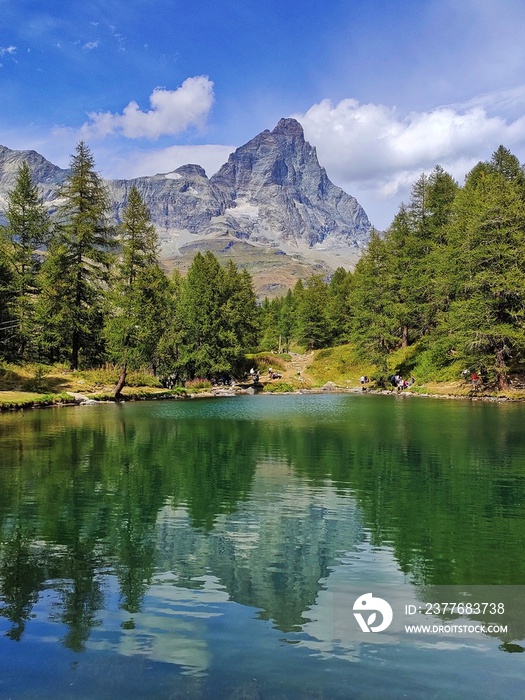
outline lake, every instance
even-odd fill
[[[129,403],[27,411],[0,416],[0,697],[16,699],[73,698],[203,698],[212,700],[471,699],[523,697],[525,681],[525,405],[443,400],[389,396],[333,395],[269,396]]]

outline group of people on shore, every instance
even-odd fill
[[[406,389],[410,387],[415,383],[416,379],[412,376],[410,380],[404,379],[401,375],[397,374],[389,377],[389,380],[393,386],[397,389],[398,392]]]

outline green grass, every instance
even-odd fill
[[[188,391],[193,392],[211,389],[212,384],[209,380],[202,378],[196,378],[192,380],[186,380],[184,388]]]
[[[78,383],[82,382],[86,388],[94,388],[116,385],[120,374],[120,368],[109,365],[102,368],[83,370],[78,370],[71,373],[71,378]],[[162,388],[159,378],[154,376],[150,373],[142,371],[129,371],[126,377],[126,386],[137,387],[143,387]]]
[[[359,386],[361,375],[372,376],[376,370],[374,365],[362,360],[353,345],[348,344],[315,351],[313,362],[309,365],[307,372],[316,386],[321,386],[330,381],[342,386]]]
[[[171,398],[175,396],[185,397],[187,394],[187,390],[181,387],[177,387],[171,390],[156,391],[147,389],[137,391],[130,388],[124,388],[121,400],[130,400],[153,399],[158,400],[166,398]],[[115,401],[114,392],[102,392],[97,394],[93,394],[88,397],[96,401]]]
[[[19,365],[0,363],[0,391],[21,391],[41,393],[57,393],[68,391],[88,394],[105,389],[116,385],[120,372],[120,368],[108,365],[103,368],[73,371],[60,364],[55,365],[31,364]],[[126,386],[135,387],[148,387],[161,389],[162,385],[157,377],[146,371],[136,372],[132,371],[127,374]]]
[[[397,373],[406,378],[415,376],[418,383],[449,383],[461,380],[461,371],[465,368],[461,362],[452,358],[445,364],[439,361],[436,352],[426,346],[427,341],[423,340],[405,348],[400,348],[389,355],[387,362],[389,373]]]
[[[298,390],[299,386],[292,384],[288,382],[282,382],[279,381],[275,382],[269,383],[264,386],[263,391],[265,393],[285,393],[294,392]]]
[[[39,405],[43,406],[70,403],[74,403],[75,399],[69,393],[49,394],[40,394],[33,392],[4,391],[0,393],[0,410],[18,409],[23,408],[28,408]]]
[[[267,352],[259,352],[261,353],[249,354],[246,355],[246,359],[252,362],[259,371],[262,372],[267,371],[269,367],[283,371],[285,368],[285,363],[291,360],[291,355],[283,353],[279,354]]]

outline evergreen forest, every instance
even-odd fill
[[[486,383],[501,391],[519,380],[525,357],[525,171],[515,156],[501,145],[489,161],[476,164],[461,187],[440,165],[414,182],[409,203],[402,204],[386,233],[372,232],[367,248],[352,272],[340,268],[328,279],[319,275],[300,281],[283,296],[258,303],[250,274],[230,262],[223,266],[212,253],[197,253],[187,274],[167,274],[160,264],[157,234],[138,190],[131,188],[122,209],[121,224],[114,225],[108,196],[89,148],[81,141],[70,161],[70,173],[59,194],[59,206],[51,211],[44,206],[26,163],[20,167],[14,188],[9,193],[0,240],[0,361],[12,363],[64,364],[72,369],[98,367],[110,363],[119,369],[116,396],[124,388],[128,372],[141,369],[173,378],[176,383],[197,378],[216,379],[223,376],[240,376],[246,369],[245,354],[260,351],[308,351],[345,345],[375,368],[373,379],[382,386],[391,372],[415,375],[420,381],[447,381],[459,378],[462,371],[479,372]]]

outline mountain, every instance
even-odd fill
[[[107,181],[117,222],[132,186],[136,186],[149,208],[161,242],[161,256],[168,268],[187,268],[197,250],[211,250],[221,258],[232,258],[238,265],[247,267],[253,276],[260,296],[281,294],[298,279],[317,273],[328,274],[339,266],[352,267],[368,239],[371,224],[357,200],[332,183],[318,161],[316,151],[305,139],[301,125],[295,119],[281,119],[272,131],[266,130],[235,151],[217,173],[209,179],[200,165],[185,165],[165,174],[132,179]],[[26,160],[45,200],[52,207],[59,185],[67,176],[67,171],[54,166],[34,151],[12,151],[0,145],[0,208],[4,207],[6,193],[13,187],[18,166],[22,160]]]
[[[56,197],[58,188],[66,177],[68,171],[52,164],[34,150],[14,151],[0,144],[0,219],[5,210],[7,193],[14,188],[19,167],[24,160],[28,163],[34,181],[38,184],[41,195],[46,202],[51,203]]]

